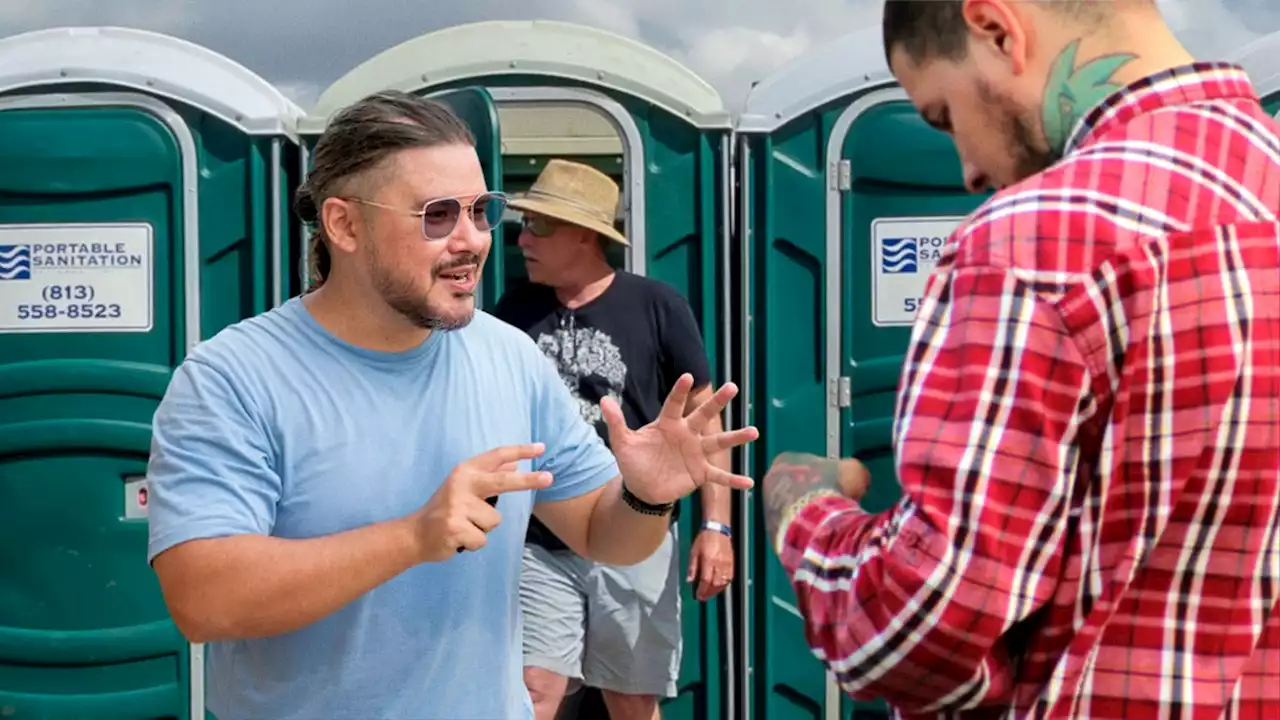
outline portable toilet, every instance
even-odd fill
[[[268,309],[293,292],[286,201],[297,175],[296,121],[303,113],[261,78],[221,55],[166,35],[111,27],[47,29],[0,40],[0,569],[0,716],[8,718],[67,717],[202,717],[204,704],[203,647],[188,645],[171,620],[146,556],[147,470],[152,417],[174,368],[195,344],[243,317]]]
[[[1265,110],[1280,119],[1280,31],[1256,38],[1228,59],[1244,68],[1249,75],[1259,96],[1262,100]]]
[[[751,331],[742,341],[743,403],[762,432],[750,455],[757,476],[781,450],[861,458],[875,479],[863,504],[872,512],[890,508],[901,495],[893,474],[891,434],[897,385],[915,311],[940,247],[963,217],[982,201],[964,190],[960,165],[951,139],[923,121],[886,69],[879,26],[863,29],[795,59],[752,88],[738,123],[739,227],[744,249],[737,286],[739,325]],[[745,540],[754,555],[742,565],[755,595],[738,613],[738,632],[746,638],[744,678],[754,677],[747,718],[878,717],[888,712],[883,704],[854,702],[845,696],[808,649],[790,583],[764,537]],[[755,512],[749,497],[738,524],[745,531]]]
[[[620,169],[612,171],[622,187],[621,225],[631,245],[619,260],[628,270],[668,282],[688,298],[703,330],[715,373],[721,378],[730,376],[720,351],[728,332],[720,277],[725,274],[730,225],[728,191],[731,118],[713,87],[671,58],[635,41],[593,28],[552,21],[492,21],[452,27],[412,39],[370,58],[324,91],[302,128],[308,143],[334,112],[373,92],[387,88],[440,97],[455,105],[460,92],[475,103],[462,114],[476,133],[491,187],[518,191],[529,184],[548,156],[585,158],[600,167],[621,158]],[[723,602],[696,603],[686,586],[683,605],[685,638],[679,696],[663,708],[667,717],[733,717],[731,686],[722,683],[732,641],[722,634]],[[482,292],[482,304],[495,303],[507,282],[522,278],[518,252],[506,249],[515,244],[515,234],[495,232]],[[681,530],[684,558],[698,512],[693,503],[682,510]],[[600,129],[610,126],[618,144],[603,143]]]

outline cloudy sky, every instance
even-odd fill
[[[719,90],[731,108],[737,108],[750,85],[787,60],[814,46],[879,20],[879,0],[0,0],[0,36],[62,25],[124,25],[174,34],[221,52],[264,76],[306,107],[336,78],[379,51],[415,36],[450,25],[492,19],[553,19],[581,22],[637,38],[685,63]],[[1207,58],[1237,49],[1258,35],[1280,31],[1280,0],[1158,0],[1169,23],[1194,53]]]

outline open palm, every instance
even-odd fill
[[[663,504],[681,499],[708,482],[739,489],[748,489],[754,484],[750,478],[728,472],[713,465],[709,459],[718,452],[751,442],[759,436],[754,426],[707,435],[702,434],[709,422],[720,414],[729,401],[737,394],[737,387],[731,383],[724,384],[709,398],[686,416],[684,412],[693,383],[692,375],[683,374],[673,386],[657,419],[637,430],[628,429],[620,407],[612,398],[601,400],[601,409],[607,424],[611,446],[628,489],[641,500],[654,504]]]

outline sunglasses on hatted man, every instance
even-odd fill
[[[534,216],[524,216],[522,227],[536,237],[547,237],[553,234],[561,224],[559,221],[543,216]]]

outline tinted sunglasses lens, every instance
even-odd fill
[[[475,200],[472,209],[472,219],[478,229],[484,231],[488,231],[498,226],[502,221],[507,202],[505,197],[497,195],[482,195]]]
[[[534,236],[539,237],[546,237],[552,234],[556,227],[554,222],[547,218],[543,217],[534,217],[526,220],[525,225]]]
[[[422,224],[422,232],[427,239],[438,240],[449,236],[452,232],[457,223],[461,208],[460,202],[453,198],[441,198],[428,203],[423,207]]]

